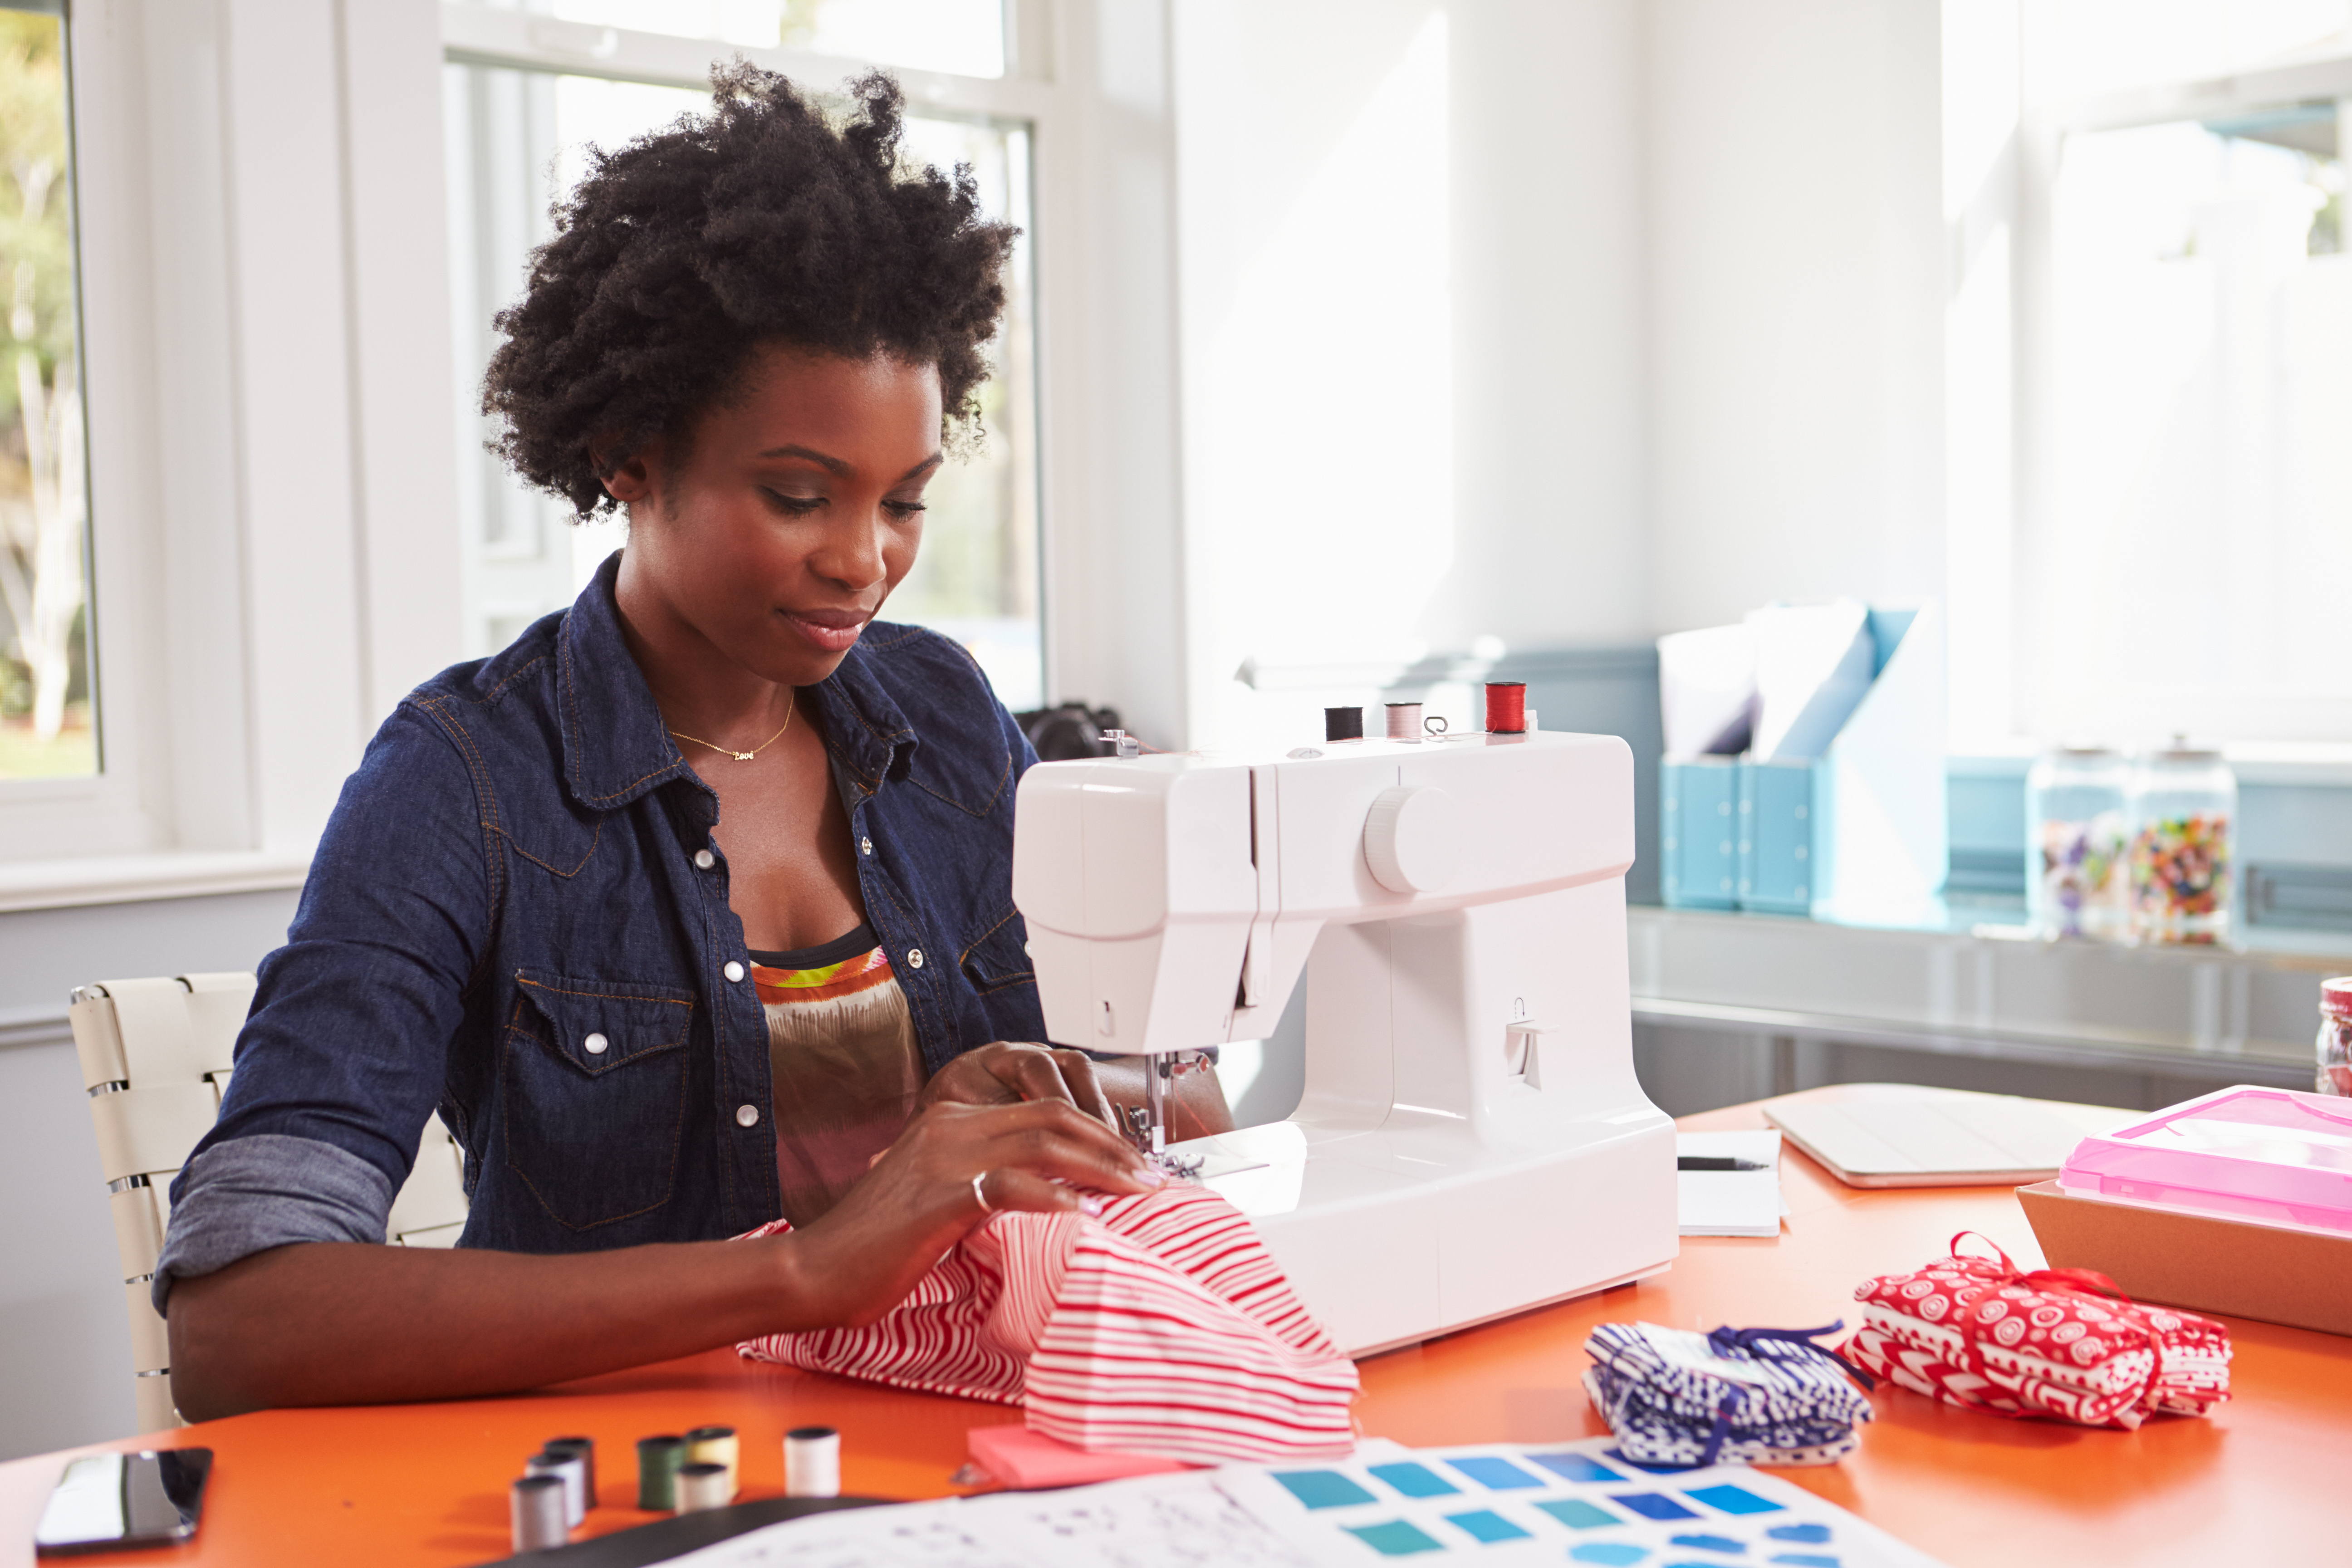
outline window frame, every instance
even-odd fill
[[[2049,741],[2079,728],[2046,702],[2038,680],[2050,595],[2063,591],[2045,568],[2056,515],[2063,438],[2057,426],[2059,374],[2054,227],[2058,170],[2067,137],[2225,115],[2303,100],[2352,99],[2352,48],[2285,65],[2060,100],[2036,98],[2032,74],[2037,6],[2027,5],[2019,119],[2011,164],[1985,184],[1989,196],[1953,219],[1955,267],[1962,272],[1986,234],[2005,224],[2011,236],[2010,414],[2005,424],[2012,465],[2008,527],[2011,563],[2001,603],[1976,607],[2007,624],[2007,728],[2018,741]],[[2155,707],[2115,693],[2101,700],[2103,726],[2116,741],[2137,743],[2176,730],[2221,742],[2234,760],[2285,771],[2316,769],[2332,776],[2352,760],[2352,698],[2329,699],[2318,723],[2311,721],[2310,699],[2271,688],[2214,686],[2173,695]],[[1981,455],[1956,449],[1954,469]],[[1969,542],[1956,532],[1955,552]]]

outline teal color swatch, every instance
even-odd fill
[[[1688,1489],[1685,1495],[1727,1513],[1748,1514],[1781,1510],[1782,1506],[1733,1485],[1724,1484]]]
[[[1769,1560],[1772,1563],[1788,1564],[1794,1568],[1840,1568],[1839,1558],[1825,1554],[1791,1552],[1776,1555]]]
[[[1497,1457],[1474,1456],[1450,1459],[1445,1461],[1454,1469],[1490,1489],[1517,1489],[1540,1488],[1546,1484],[1541,1479]]]
[[[1832,1539],[1829,1527],[1816,1523],[1799,1523],[1770,1528],[1766,1533],[1773,1540],[1811,1544],[1824,1543]]]
[[[1610,1500],[1649,1519],[1660,1521],[1690,1519],[1701,1517],[1663,1494],[1654,1493],[1612,1494]]]
[[[1348,1531],[1385,1556],[1401,1556],[1445,1549],[1442,1543],[1408,1521],[1396,1521],[1374,1525],[1345,1527]]]
[[[1445,1516],[1449,1521],[1486,1543],[1528,1538],[1529,1532],[1493,1511],[1484,1510]]]
[[[1581,1499],[1537,1501],[1533,1506],[1571,1529],[1581,1530],[1622,1524],[1624,1520]]]
[[[1574,1561],[1609,1565],[1612,1568],[1622,1568],[1641,1562],[1650,1554],[1646,1549],[1626,1543],[1610,1542],[1591,1542],[1572,1548],[1568,1555]]]
[[[1671,1537],[1671,1543],[1679,1547],[1693,1548],[1728,1554],[1744,1554],[1747,1549],[1745,1543],[1737,1540],[1710,1534],[1686,1534]]]
[[[1312,1510],[1352,1505],[1378,1500],[1373,1495],[1345,1475],[1328,1469],[1290,1472],[1274,1472],[1272,1477],[1292,1493],[1304,1507]]]
[[[1627,1479],[1626,1476],[1580,1453],[1563,1452],[1551,1454],[1529,1454],[1526,1456],[1530,1461],[1571,1482],[1619,1482]]]
[[[1459,1489],[1429,1468],[1418,1463],[1399,1462],[1368,1466],[1370,1473],[1404,1496],[1416,1499],[1457,1494]]]

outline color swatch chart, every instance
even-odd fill
[[[1580,1563],[1625,1568],[1928,1568],[1936,1560],[1794,1485],[1738,1465],[1653,1473],[1621,1458],[1606,1438],[1566,1445],[1504,1446],[1381,1452],[1368,1443],[1346,1464],[1228,1468],[1215,1472],[1219,1488],[1316,1563],[1378,1568],[1389,1561],[1475,1561],[1481,1564]]]
[[[1059,1490],[1003,1493],[838,1512],[770,1526],[672,1560],[675,1568],[1377,1568],[1454,1565],[1601,1564],[1615,1568],[1941,1568],[1935,1560],[1799,1488],[1740,1466],[1650,1474],[1615,1457],[1608,1438],[1570,1444],[1410,1450],[1383,1439],[1363,1442],[1348,1461],[1191,1470]]]

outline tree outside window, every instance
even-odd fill
[[[0,337],[0,778],[92,773],[99,763],[88,634],[87,500],[82,405],[78,378],[72,209],[61,16],[0,9],[0,300],[5,300]]]

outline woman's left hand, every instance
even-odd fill
[[[1093,1062],[1082,1051],[1032,1043],[998,1041],[964,1052],[930,1077],[916,1103],[916,1112],[940,1100],[981,1106],[1045,1100],[1061,1100],[1118,1131],[1121,1125],[1096,1074]]]

